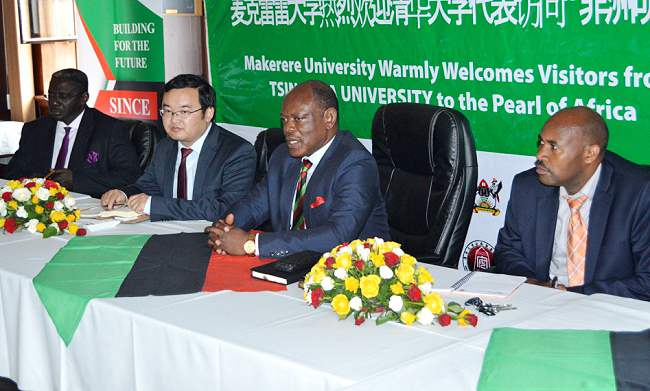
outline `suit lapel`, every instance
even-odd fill
[[[193,199],[199,199],[202,192],[203,185],[206,178],[205,177],[210,163],[217,154],[219,147],[218,141],[219,131],[216,125],[212,124],[203,145],[199,155],[194,181],[193,192]]]
[[[296,192],[298,180],[299,180],[302,167],[302,159],[292,158],[290,155],[287,163],[284,177],[285,183],[280,189],[281,193],[279,198],[281,203],[280,210],[280,219],[283,223],[283,229],[290,230],[293,212],[293,203],[292,201]]]
[[[536,274],[540,276],[545,276],[544,281],[548,278],[554,240],[555,229],[557,221],[558,202],[559,192],[558,188],[543,187],[542,192],[537,199],[537,213],[536,220],[535,241],[536,247],[535,251],[536,255]]]
[[[319,225],[319,223],[314,221],[316,216],[312,216],[312,208],[310,207],[309,200],[314,200],[316,196],[327,196],[324,194],[314,194],[314,189],[321,181],[328,169],[333,166],[327,163],[332,158],[344,134],[338,131],[334,139],[313,173],[305,190],[305,195],[303,209],[303,215],[304,213],[307,227],[315,225]]]
[[[92,109],[86,107],[76,135],[73,147],[69,160],[68,168],[73,171],[82,169],[85,161],[85,155],[94,130],[93,123],[93,114]]]
[[[163,196],[166,198],[173,198],[173,190],[174,182],[175,166],[177,158],[178,150],[178,142],[174,141],[172,146],[167,152],[166,158],[163,178],[170,178],[164,181]]]
[[[602,240],[609,216],[613,196],[608,192],[613,172],[612,166],[606,160],[602,160],[602,171],[594,195],[589,214],[587,249],[585,269],[585,284],[590,283],[593,278],[599,256]]]

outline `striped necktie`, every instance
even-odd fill
[[[306,225],[303,212],[303,207],[304,195],[306,186],[305,185],[308,171],[312,164],[308,159],[302,159],[303,166],[301,171],[300,180],[298,181],[293,212],[293,221],[292,230],[295,231],[306,228]]]
[[[569,280],[569,286],[578,286],[584,284],[584,275],[587,244],[587,227],[579,211],[588,197],[584,196],[570,200],[568,196],[565,196],[569,204],[571,211],[571,215],[568,228],[567,257],[567,269]]]

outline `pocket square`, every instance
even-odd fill
[[[324,203],[325,203],[325,199],[323,197],[319,196],[317,196],[315,202],[311,204],[310,203],[310,208],[314,208]]]
[[[97,152],[93,151],[91,151],[87,156],[86,162],[90,164],[98,162],[99,158],[99,154]]]

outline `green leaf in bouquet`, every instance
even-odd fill
[[[447,310],[456,314],[458,314],[463,311],[464,307],[462,307],[459,303],[455,302],[449,302],[447,305]]]
[[[55,226],[48,226],[43,232],[43,238],[48,238],[57,235],[58,231]]]

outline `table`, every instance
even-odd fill
[[[70,237],[65,235],[44,240],[38,235],[23,232],[0,235],[0,375],[14,378],[24,390],[284,390],[427,390],[438,389],[471,390],[476,388],[484,354],[492,328],[513,327],[532,329],[597,329],[621,331],[639,331],[647,328],[650,321],[650,303],[606,295],[587,296],[529,285],[521,286],[507,301],[519,308],[490,318],[480,313],[478,327],[404,325],[391,322],[377,327],[372,321],[356,327],[352,318],[342,321],[325,305],[315,310],[304,303],[301,290],[293,283],[286,292],[237,293],[233,292],[201,293],[174,296],[97,299],[91,301],[69,347],[64,346],[36,293],[31,280]],[[158,234],[202,231],[209,221],[182,222],[168,221],[127,225],[93,234]],[[439,286],[447,285],[463,276],[463,271],[432,266],[430,270]],[[96,204],[97,200],[86,198],[78,201],[81,206]],[[448,295],[444,299],[463,302],[467,297]]]

